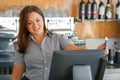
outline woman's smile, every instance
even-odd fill
[[[33,28],[34,31],[39,31],[40,29],[40,27],[36,28]]]

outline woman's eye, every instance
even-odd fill
[[[27,25],[31,25],[33,23],[27,23]]]
[[[38,22],[41,20],[36,20]]]

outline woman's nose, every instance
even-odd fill
[[[37,27],[37,23],[35,22],[33,22],[33,27]]]

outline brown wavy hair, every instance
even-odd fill
[[[44,30],[45,34],[46,32],[50,32],[46,29],[45,23],[45,19],[41,9],[36,6],[27,6],[23,8],[20,14],[19,24],[19,28],[18,39],[16,43],[18,47],[18,52],[22,53],[23,54],[24,54],[26,50],[29,45],[29,40],[30,42],[29,38],[30,39],[29,37],[30,33],[27,29],[27,15],[32,12],[36,12],[37,13],[41,16],[42,16],[44,23]]]

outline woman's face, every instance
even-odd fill
[[[27,19],[27,28],[29,32],[30,32],[32,36],[40,35],[40,34],[44,33],[44,22],[42,16],[41,17],[38,13],[34,12],[32,12],[28,14]]]

